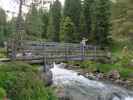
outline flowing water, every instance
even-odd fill
[[[65,95],[69,96],[71,99],[72,100],[133,100],[133,92],[129,91],[119,87],[114,86],[109,84],[105,84],[101,82],[97,81],[90,80],[81,75],[77,75],[79,74],[77,72],[65,69],[60,65],[62,64],[54,64],[54,68],[51,69],[51,70],[53,74],[53,79],[54,85],[63,87]]]

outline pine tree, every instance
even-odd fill
[[[47,30],[47,39],[50,41],[54,41],[55,37],[54,31],[55,33],[53,25],[53,19],[51,15],[51,12],[49,12],[49,18]]]
[[[60,40],[67,43],[67,42],[70,43],[71,43],[75,42],[75,32],[74,34],[75,30],[75,26],[71,19],[69,17],[65,17],[67,18],[62,19],[60,31]]]
[[[82,14],[81,13],[80,20],[80,25],[79,29],[80,35],[79,33],[80,36],[79,37],[80,39],[78,40],[83,40],[81,39],[87,36],[87,27],[84,15]]]
[[[64,17],[70,17],[70,18],[75,25],[75,29],[76,27],[75,31],[76,35],[75,33],[75,38],[76,38],[78,42],[79,40],[78,41],[79,37],[79,31],[80,21],[81,7],[81,0],[65,0],[64,10],[63,13]]]
[[[26,24],[25,25],[26,33],[31,36],[36,37],[42,38],[41,37],[41,35],[43,31],[42,28],[43,24],[42,20],[42,16],[40,16],[38,11],[36,7],[33,5],[32,6],[28,13],[26,17],[26,21],[25,22]]]
[[[2,45],[5,38],[6,30],[6,15],[5,11],[1,8],[0,9],[0,45]]]
[[[60,4],[59,0],[56,0],[53,4],[52,6],[51,4],[50,13],[49,23],[48,32],[49,40],[57,42],[59,42],[59,37],[60,27],[61,13],[61,2]]]
[[[65,1],[64,10],[64,16],[67,17],[67,16],[71,18],[77,28],[79,26],[79,22],[81,10],[81,0],[67,0]]]
[[[47,28],[48,30],[47,26],[48,28],[49,19],[48,18],[49,16],[47,11],[44,11],[43,14],[42,18],[43,24],[42,28],[43,28],[42,38],[46,38],[44,39],[48,38],[47,35]]]
[[[85,37],[88,38],[89,42],[93,39],[92,36],[93,35],[92,32],[92,28],[93,18],[93,14],[92,16],[93,12],[93,7],[94,7],[96,6],[92,4],[94,4],[94,0],[84,0],[83,5],[83,12],[85,19],[87,29],[87,33],[86,33]]]
[[[105,46],[109,44],[110,40],[109,38],[110,34],[110,30],[111,26],[110,21],[111,14],[110,9],[110,2],[111,4],[110,0],[96,0],[96,4],[95,15],[94,32],[97,43],[98,44],[104,47]]]
[[[18,19],[14,17],[6,23],[6,28],[5,26],[6,29],[6,33],[5,31],[4,35],[6,38],[7,39],[11,36],[16,32],[16,19]]]

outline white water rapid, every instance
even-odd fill
[[[65,95],[66,95],[72,98],[72,100],[133,100],[133,92],[129,91],[119,87],[108,84],[105,84],[101,82],[97,81],[90,80],[81,75],[77,75],[79,74],[77,72],[65,69],[60,65],[62,64],[54,64],[54,68],[51,69],[51,70],[53,74],[53,79],[54,85],[58,86],[62,86],[63,87],[65,91]]]

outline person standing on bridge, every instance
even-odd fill
[[[81,59],[84,60],[85,54],[86,42],[89,40],[85,38],[84,37],[80,43],[81,45],[80,49],[81,47]]]
[[[86,42],[89,40],[85,38],[83,38],[81,42],[81,44],[85,49],[86,46]]]

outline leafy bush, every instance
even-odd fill
[[[53,92],[49,91],[50,90],[45,87],[44,88],[44,84],[40,79],[36,69],[33,67],[27,64],[19,62],[10,62],[12,63],[8,63],[0,65],[0,87],[4,88],[7,92],[8,97],[12,100],[56,100],[56,98],[53,94]]]
[[[126,78],[132,77],[133,73],[133,70],[131,70],[126,68],[122,68],[121,67],[120,72],[121,77]]]
[[[126,53],[128,54],[123,54],[123,56],[121,60],[122,61],[120,61],[122,66],[126,67],[130,66],[131,59],[132,61],[133,59],[133,53],[131,52]]]
[[[3,100],[4,97],[6,97],[6,91],[2,88],[0,88],[0,100]]]
[[[82,67],[80,68],[84,68],[87,69],[91,71],[95,71],[97,68],[97,64],[95,62],[91,61],[85,61],[83,62],[82,62],[80,66]]]
[[[6,50],[4,48],[0,48],[0,58],[5,58],[6,56]]]

